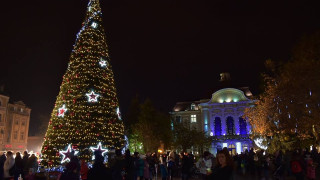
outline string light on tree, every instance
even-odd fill
[[[74,154],[73,155],[77,155],[78,153],[78,151],[75,151],[75,150],[71,148],[71,144],[69,144],[67,150],[65,151],[59,151],[59,154],[62,155],[62,159],[61,163],[63,163],[67,161],[71,161],[70,160],[71,157],[73,152],[71,151],[74,151]]]
[[[93,89],[91,92],[86,94],[86,95],[88,98],[88,102],[97,102],[98,101],[98,97],[101,95],[94,93]]]
[[[66,110],[67,112],[67,107],[66,109],[65,105],[64,103],[62,107],[58,109],[58,117],[64,117]]]

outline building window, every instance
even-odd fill
[[[177,116],[176,115],[175,120],[177,123],[181,123],[181,116]]]
[[[195,106],[196,107],[194,103],[192,103],[191,106],[191,110],[195,110]]]
[[[22,121],[21,124],[23,126],[25,126],[25,121]]]
[[[222,129],[221,126],[221,121],[220,117],[215,117],[214,123],[215,133],[216,136],[221,136]]]
[[[234,121],[233,117],[229,116],[228,118],[227,116],[227,134],[230,135],[234,135],[235,134],[234,129]]]
[[[191,123],[196,123],[197,122],[196,117],[196,115],[191,115]]]
[[[24,140],[24,132],[21,132],[20,135],[20,140]]]
[[[0,99],[0,106],[2,106],[2,101]]]
[[[22,107],[20,110],[22,113],[24,111]]]
[[[18,131],[14,131],[14,139],[17,139],[18,133]]]
[[[2,114],[0,114],[0,124],[2,121]]]
[[[239,117],[240,134],[243,135],[247,135],[247,129],[246,131],[247,125],[246,120],[241,117]]]
[[[17,119],[15,122],[16,125],[19,125],[19,121]]]
[[[236,155],[236,148],[234,144],[230,144],[228,147],[229,153],[231,155]]]

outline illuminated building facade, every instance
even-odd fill
[[[30,116],[31,109],[27,107],[22,101],[15,102],[14,104],[9,103],[9,96],[0,95],[0,151],[8,151],[8,150],[16,152],[18,151],[22,152],[27,149],[27,143],[29,126]]]
[[[242,118],[245,108],[252,107],[255,101],[251,99],[252,95],[248,88],[237,89],[233,88],[223,88],[213,93],[211,99],[206,99],[198,101],[188,102],[178,102],[171,113],[172,121],[183,123],[188,126],[204,132],[209,136],[213,136],[213,140],[210,152],[215,154],[224,147],[228,148],[230,153],[234,155],[237,153],[239,154],[247,149],[249,150],[252,146],[252,142],[249,138],[249,134],[251,133],[251,126]]]

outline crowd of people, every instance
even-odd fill
[[[105,164],[105,159],[102,155],[100,150],[93,153],[95,158],[92,167],[83,159],[79,160],[77,156],[71,156],[70,161],[65,166],[64,171],[58,175],[56,179],[63,180],[96,180],[100,179],[121,180],[151,180],[157,178],[164,180],[180,179],[185,180],[191,179],[214,180],[221,179],[226,180],[239,179],[277,179],[281,180],[290,177],[299,180],[307,179],[312,180],[316,179],[317,175],[316,170],[320,160],[320,155],[316,149],[309,151],[308,149],[282,152],[281,150],[274,154],[269,154],[261,150],[255,152],[252,148],[250,151],[246,150],[245,152],[231,156],[228,149],[224,148],[214,156],[206,150],[201,157],[196,157],[191,153],[182,152],[178,154],[175,152],[171,152],[164,154],[148,153],[144,155],[135,152],[132,156],[128,149],[124,155],[120,150],[116,150],[114,155]],[[44,170],[39,173],[37,157],[34,154],[29,157],[28,153],[24,151],[23,158],[18,151],[14,157],[12,152],[9,151],[0,157],[0,180],[20,180],[19,178],[26,180],[45,180],[50,179]]]
[[[0,158],[0,180],[8,180],[15,179],[13,180],[24,179],[28,179],[32,180],[33,178],[32,177],[34,176],[38,169],[38,162],[37,158],[34,153],[30,156],[26,150],[23,154],[23,158],[20,153],[21,152],[17,152],[14,158],[14,154],[10,151],[7,152],[2,154]]]

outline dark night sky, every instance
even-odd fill
[[[263,63],[266,59],[286,61],[290,58],[291,50],[303,35],[312,33],[319,30],[320,26],[320,4],[315,1],[290,1],[286,3],[282,1],[256,1],[196,0],[192,1],[164,0],[100,0],[110,53],[121,108],[125,115],[132,98],[138,93],[142,99],[150,97],[156,107],[165,112],[169,112],[177,101],[189,101],[209,98],[218,85],[219,73],[226,71],[230,72],[235,86],[249,86],[255,95],[258,91],[258,87],[260,83],[259,74],[264,70]],[[22,100],[32,109],[31,120],[31,132],[35,131],[36,124],[51,113],[64,74],[66,70],[72,48],[84,17],[88,0],[39,0],[29,1],[15,0],[1,4],[0,53],[1,63],[0,84],[5,84],[5,93],[10,96],[12,102]]]

